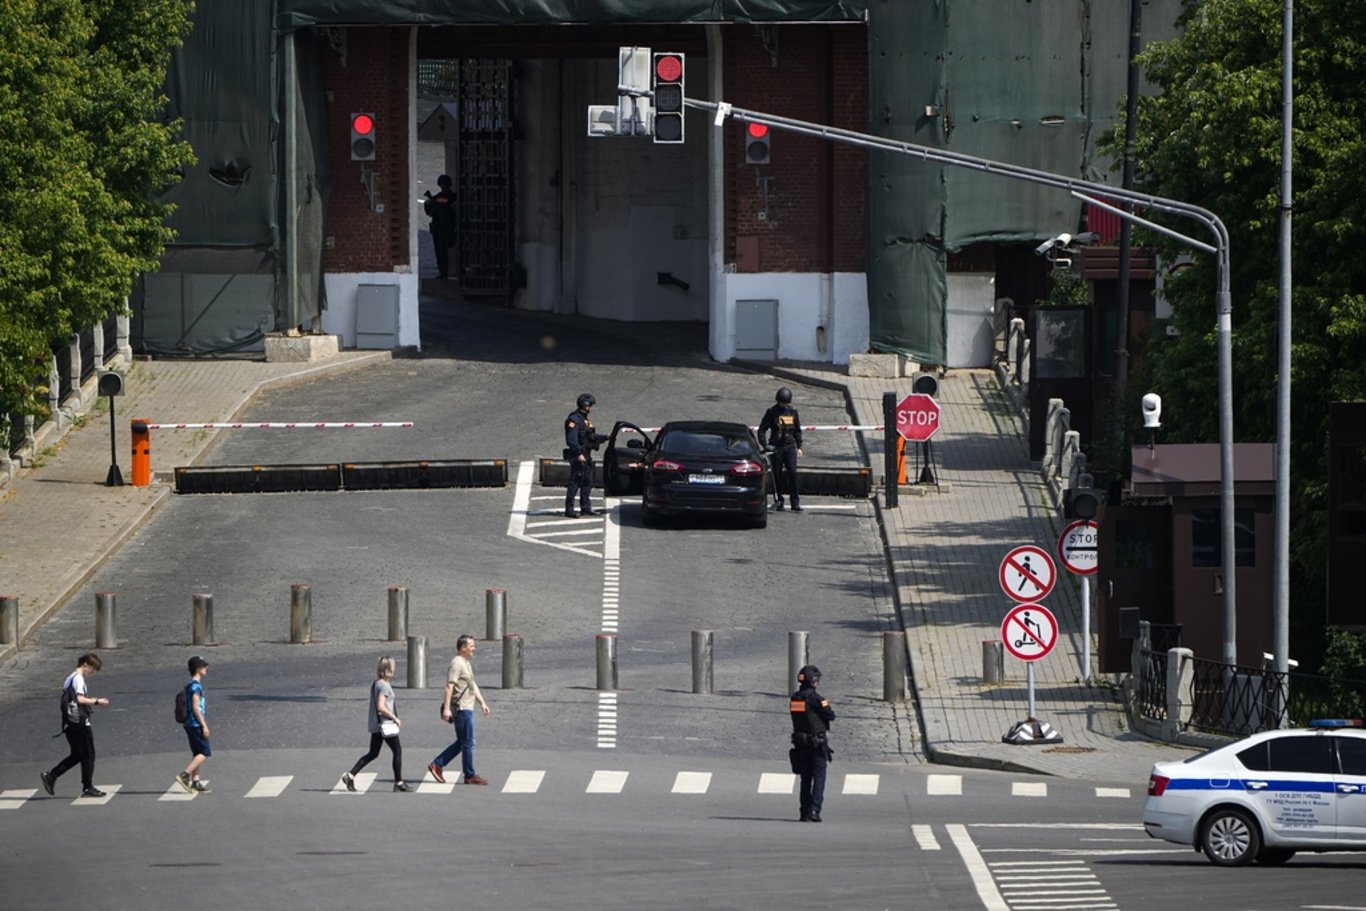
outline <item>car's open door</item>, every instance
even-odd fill
[[[606,492],[613,496],[639,495],[643,491],[644,457],[653,444],[652,438],[636,425],[626,421],[617,421],[614,426],[609,437],[603,459],[603,478]]]

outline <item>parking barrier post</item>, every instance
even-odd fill
[[[409,610],[409,593],[407,587],[391,586],[388,590],[388,641],[393,642],[404,641],[407,637],[407,633]]]
[[[883,640],[884,673],[883,692],[884,701],[892,702],[905,700],[908,696],[907,681],[907,657],[904,631],[884,631]]]
[[[192,641],[194,645],[214,645],[213,598],[212,594],[197,593],[192,595]]]
[[[0,595],[0,645],[13,645],[17,647],[19,643],[19,604],[17,596],[11,595]]]
[[[427,655],[428,643],[426,637],[418,636],[409,636],[407,640],[407,673],[409,689],[425,689],[427,685]]]
[[[797,688],[797,677],[801,668],[809,663],[809,631],[789,631],[788,636],[788,676],[784,692],[790,693]]]
[[[616,691],[618,684],[617,648],[617,638],[615,634],[596,634],[596,659],[597,681],[596,688],[601,691]]]
[[[692,639],[692,674],[694,694],[712,694],[714,680],[713,673],[713,632],[709,630],[694,630],[691,635]]]
[[[1004,668],[1004,642],[998,639],[982,641],[983,683],[988,684],[1000,684],[1004,682],[1005,673]]]
[[[503,639],[502,685],[504,689],[515,689],[524,687],[523,668],[523,641],[520,635],[513,633],[507,633]]]
[[[497,641],[503,639],[506,616],[506,590],[499,588],[486,589],[486,639],[490,641]]]
[[[117,647],[115,627],[115,615],[116,601],[115,594],[111,592],[101,592],[96,594],[96,647],[102,649],[112,649]]]
[[[298,583],[291,585],[290,624],[290,642],[294,644],[302,644],[311,642],[311,621],[312,617],[311,586],[307,584]]]
[[[134,418],[130,424],[131,456],[131,486],[147,487],[151,482],[151,456],[149,420],[145,418]]]

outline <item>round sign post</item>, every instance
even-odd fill
[[[1046,550],[1034,545],[1022,545],[1014,548],[1007,554],[1000,566],[998,578],[1003,591],[1014,601],[1024,603],[1042,601],[1052,590],[1056,580],[1056,565]]]
[[[1056,645],[1058,638],[1058,627],[1056,619],[1049,609],[1042,604],[1030,602],[1014,605],[1007,613],[1001,624],[1001,637],[1006,650],[1014,657],[1027,663],[1027,719],[1016,724],[1004,738],[1004,742],[1029,744],[1062,742],[1061,735],[1036,718],[1034,662],[1048,655]]]
[[[1082,650],[1080,661],[1080,679],[1084,682],[1089,681],[1091,657],[1090,650],[1090,577],[1099,570],[1098,524],[1088,520],[1079,520],[1071,523],[1063,530],[1058,543],[1058,554],[1065,567],[1071,572],[1081,577]]]

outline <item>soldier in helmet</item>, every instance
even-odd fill
[[[800,821],[820,823],[827,766],[833,752],[828,746],[827,735],[830,723],[837,717],[829,703],[816,689],[821,677],[820,670],[816,666],[808,665],[801,668],[798,674],[799,689],[790,696],[789,710],[793,726],[791,759],[794,774],[800,775]]]
[[[565,446],[564,455],[569,464],[570,471],[564,515],[569,518],[575,518],[579,515],[595,515],[596,511],[591,506],[591,495],[594,483],[593,451],[608,438],[596,432],[589,414],[596,401],[591,394],[585,393],[578,397],[575,410],[565,420]],[[575,512],[575,495],[579,497],[580,509]]]
[[[760,443],[773,447],[773,455],[775,504],[774,508],[779,511],[784,509],[784,489],[790,497],[792,510],[797,513],[801,511],[796,472],[797,460],[802,454],[802,434],[800,418],[796,409],[792,405],[792,390],[785,386],[777,391],[774,404],[765,413],[758,429]]]

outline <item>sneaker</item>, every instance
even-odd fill
[[[182,772],[177,775],[175,781],[188,793],[192,793],[193,791],[192,781],[188,773]]]
[[[414,789],[404,781],[399,781],[394,784],[393,789],[396,792],[412,792]]]
[[[434,762],[428,765],[428,770],[434,778],[436,782],[445,784],[445,780],[442,767]]]
[[[465,777],[463,783],[467,785],[488,785],[488,780],[476,774],[474,775]]]
[[[83,789],[81,796],[84,798],[101,798],[107,796],[106,792],[93,786],[88,788]]]
[[[40,776],[42,783],[44,789],[49,796],[55,796],[54,786],[55,784],[55,777],[49,772],[41,772]]]
[[[773,507],[773,511],[784,511],[785,507],[783,501],[776,501]]]
[[[352,792],[356,792],[355,779],[352,773],[348,772],[342,775],[341,781],[348,791]]]
[[[204,794],[211,793],[208,780],[194,780],[191,784],[191,789],[193,793],[202,793]]]

